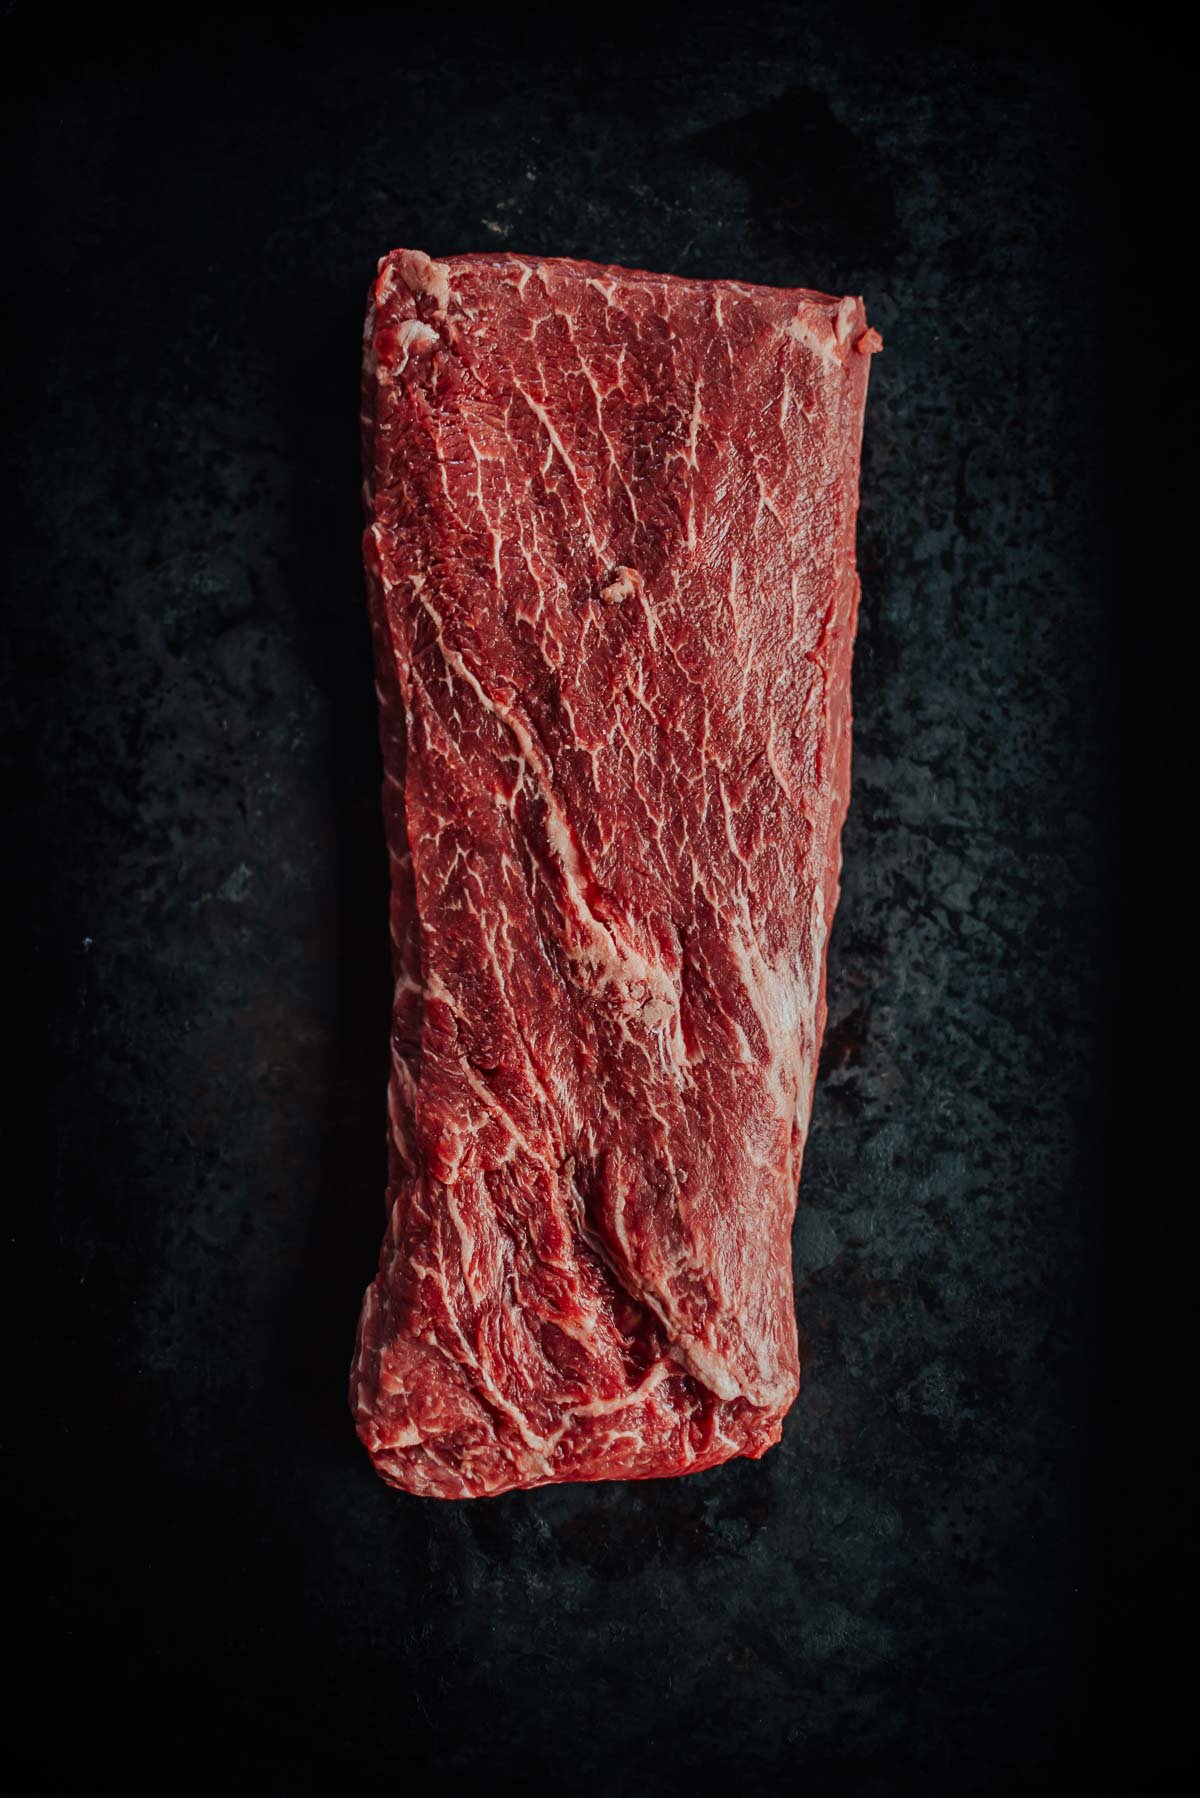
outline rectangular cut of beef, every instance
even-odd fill
[[[359,1433],[384,1479],[413,1493],[460,1499],[553,1482],[678,1475],[771,1447],[799,1385],[789,1237],[825,1013],[824,946],[838,893],[840,831],[848,802],[859,445],[873,333],[860,300],[501,254],[448,258],[400,250],[383,259],[369,304],[365,366],[366,564],[381,714],[395,972],[386,1239],[361,1315],[350,1393]]]

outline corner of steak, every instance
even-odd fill
[[[859,300],[504,254],[431,259],[403,250],[382,259],[367,315],[364,401],[367,578],[378,675],[395,971],[386,1239],[360,1322],[350,1393],[359,1433],[384,1479],[411,1492],[457,1499],[555,1482],[678,1475],[771,1447],[799,1385],[789,1239],[822,1030],[826,936],[838,894],[839,834],[848,802],[859,445],[873,333]]]

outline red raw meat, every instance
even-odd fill
[[[860,437],[873,333],[860,300],[502,254],[447,259],[400,250],[383,259],[367,313],[365,382],[366,560],[381,713],[395,973],[386,1240],[361,1316],[350,1394],[359,1433],[384,1479],[411,1492],[458,1499],[554,1482],[679,1475],[771,1447],[799,1387],[789,1236],[824,1019],[825,940],[836,901],[850,765],[850,667],[859,587],[854,552]]]

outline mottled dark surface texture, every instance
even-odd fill
[[[39,1300],[22,1352],[36,1388],[37,1442],[16,1474],[54,1684],[95,1765],[122,1767],[132,1790],[164,1772],[137,1719],[163,1719],[172,1767],[215,1774],[226,1790],[282,1793],[498,1790],[507,1778],[585,1798],[776,1790],[861,1797],[1036,1792],[1071,1759],[1089,1639],[1086,1485],[1107,896],[1109,546],[1100,486],[1107,205],[1097,127],[1069,48],[992,10],[775,5],[721,16],[617,12],[564,38],[561,20],[506,29],[451,8],[378,18],[125,38],[110,13],[80,39],[22,10],[20,232],[34,344],[19,368],[17,593],[4,649],[17,675],[7,794],[24,841],[15,942],[39,981],[29,1054],[49,1071],[51,1106],[37,1143],[48,1199],[13,1199]],[[403,1498],[378,1484],[354,1438],[344,1396],[357,1308],[381,1229],[389,980],[375,707],[359,564],[358,367],[363,294],[378,254],[399,243],[438,252],[501,247],[862,294],[887,346],[873,366],[864,459],[854,792],[830,971],[831,1018],[794,1242],[805,1385],[777,1452],[677,1483],[552,1490],[455,1507]]]

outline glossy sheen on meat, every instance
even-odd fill
[[[679,1475],[773,1445],[799,1384],[789,1239],[825,1011],[824,948],[838,892],[840,830],[848,801],[858,459],[870,351],[878,346],[859,300],[500,254],[446,260],[399,250],[383,260],[368,310],[365,370],[366,562],[381,712],[395,972],[386,1239],[361,1318],[350,1393],[359,1433],[383,1478],[411,1492],[457,1499],[552,1482]]]

